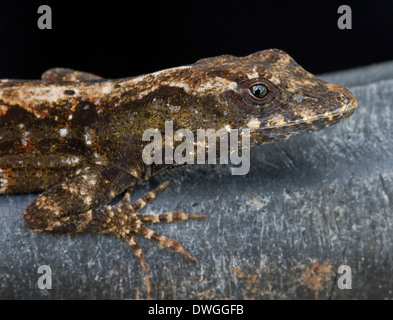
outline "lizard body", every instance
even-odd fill
[[[177,241],[157,234],[146,227],[147,223],[178,221],[203,218],[201,214],[192,215],[175,211],[159,215],[142,215],[137,212],[156,196],[168,184],[164,183],[130,205],[130,194],[135,184],[170,167],[166,164],[146,165],[142,160],[142,151],[148,142],[142,141],[143,132],[152,127],[164,133],[165,121],[172,120],[175,130],[185,128],[195,132],[199,129],[250,129],[251,146],[257,146],[328,127],[351,115],[357,106],[357,100],[347,89],[324,81],[305,71],[288,55],[280,50],[265,50],[240,58],[228,55],[200,60],[194,64],[165,70],[136,77],[113,80],[104,79],[92,74],[65,69],[52,69],[43,74],[41,81],[0,80],[0,193],[44,192],[25,209],[24,216],[26,225],[34,230],[62,233],[76,233],[95,232],[112,234],[126,241],[138,257],[143,267],[147,267],[134,236],[139,235],[158,241],[164,246],[194,259]],[[125,191],[124,197],[116,206],[107,205],[112,199]]]

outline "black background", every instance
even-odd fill
[[[167,68],[192,63],[201,58],[223,54],[242,56],[267,48],[280,48],[287,52],[306,69],[313,73],[321,73],[361,66],[393,59],[393,1],[228,1],[33,1],[18,1],[2,0],[0,4],[0,78],[19,78],[30,79],[39,78],[43,71],[52,67],[67,67],[96,73],[109,78],[132,76]],[[38,15],[37,10],[41,4],[51,5],[53,15],[53,30],[40,30],[37,26]],[[341,30],[337,27],[338,7],[345,4],[352,8],[352,30]]]

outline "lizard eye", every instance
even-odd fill
[[[257,84],[252,86],[249,88],[250,93],[256,98],[258,99],[262,99],[267,95],[269,91],[267,87],[265,85],[261,84]]]

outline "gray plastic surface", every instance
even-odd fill
[[[125,243],[115,237],[95,234],[67,236],[33,232],[24,226],[22,215],[24,209],[38,194],[0,195],[0,298],[31,299],[143,299],[149,296],[158,299],[393,299],[393,61],[384,64],[325,75],[325,79],[347,86],[358,97],[359,107],[352,117],[337,125],[319,132],[256,148],[251,151],[251,170],[247,176],[231,176],[229,167],[224,165],[198,165],[179,168],[137,187],[133,199],[156,186],[160,181],[171,180],[171,185],[154,200],[143,212],[161,213],[173,210],[208,214],[205,220],[151,226],[159,233],[179,240],[199,261],[193,262],[180,255],[161,248],[151,241],[139,238],[149,270],[150,281],[146,282],[145,272],[141,268],[137,259]],[[36,283],[41,274],[37,273],[39,265],[50,265],[52,272],[52,290],[40,290]],[[337,284],[340,275],[337,271],[340,265],[349,265],[352,271],[352,290],[340,290]]]

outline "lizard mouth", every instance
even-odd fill
[[[285,120],[283,116],[261,121],[256,118],[252,118],[247,124],[248,128],[251,129],[265,131],[272,131],[283,130],[287,132],[292,130],[291,128],[296,129],[293,131],[300,131],[309,132],[314,131],[331,126],[353,114],[358,104],[357,100],[353,95],[349,101],[346,97],[342,104],[332,111],[328,111],[318,114],[306,114],[308,113],[301,114],[299,118],[295,120]]]
[[[323,114],[310,117],[306,117],[301,119],[288,121],[278,124],[267,123],[266,125],[262,126],[257,129],[264,130],[283,128],[297,127],[303,125],[307,125],[307,127],[312,126],[317,126],[321,125],[323,127],[327,127],[331,125],[335,124],[341,120],[346,118],[353,114],[356,108],[357,107],[347,107],[345,106],[341,108],[332,112],[327,112]]]
[[[314,115],[307,117],[307,115],[295,120],[285,121],[282,116],[280,119],[272,119],[262,122],[255,118],[250,120],[247,125],[246,129],[251,129],[252,144],[259,140],[265,143],[287,139],[295,136],[320,130],[334,125],[353,114],[357,106],[357,101],[355,97],[343,103],[332,111],[328,111],[323,113]]]

